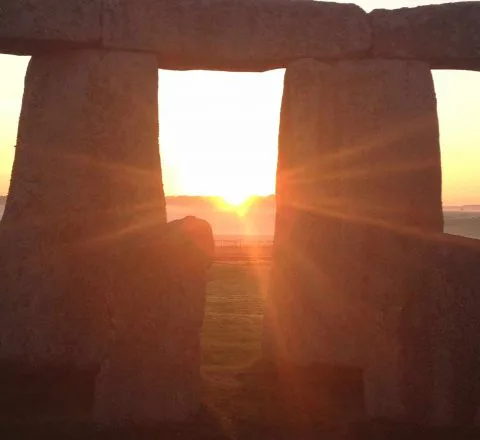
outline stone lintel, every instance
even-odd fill
[[[178,69],[197,69],[255,71],[286,67],[289,62],[304,58],[331,59],[356,58],[366,54],[371,45],[371,35],[367,14],[356,5],[306,1],[300,2],[285,0],[276,1],[268,0],[257,1],[223,0],[198,1],[114,0],[63,0],[4,0],[0,8],[0,53],[31,55],[60,48],[91,47],[157,53],[159,68]]]
[[[393,10],[380,9],[372,11],[369,15],[372,28],[373,40],[372,56],[379,58],[422,60],[430,65],[434,69],[480,70],[480,28],[478,24],[480,20],[480,2],[461,2],[437,5],[431,5]]]
[[[198,69],[256,71],[285,67],[290,61],[305,58],[336,59],[344,57],[357,57],[366,53],[371,44],[370,31],[366,13],[356,5],[306,1],[299,2],[286,0],[274,1],[270,0],[256,1],[222,0],[199,1],[195,0],[169,1],[139,0],[135,2],[120,0],[107,6],[105,11],[104,44],[107,48],[123,48],[133,50],[145,50],[158,53],[159,67],[173,69]]]
[[[326,61],[345,59],[375,58],[415,60],[424,62],[434,69],[480,70],[480,32],[477,24],[480,20],[480,2],[463,2],[392,10],[378,9],[368,14],[356,5],[324,2],[281,0],[246,1],[242,0],[175,1],[137,0],[3,0],[0,9],[0,53],[31,55],[54,50],[70,48],[101,48],[156,53],[159,68],[179,70],[199,69],[235,71],[261,71],[284,67],[293,62],[306,57]]]
[[[0,4],[0,53],[23,55],[31,55],[47,51],[69,48],[100,47],[101,43],[101,1],[97,0],[3,0]]]

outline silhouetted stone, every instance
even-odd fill
[[[96,0],[2,0],[0,8],[0,53],[27,54],[31,55],[42,51],[68,47],[99,46],[101,39],[101,13],[102,1]]]
[[[227,0],[202,1],[192,0],[175,1],[139,0],[133,2],[127,0],[120,0],[107,4],[104,17],[104,47],[157,52],[160,68],[238,70],[263,70],[287,66],[290,61],[305,58],[328,58],[353,57],[366,53],[372,43],[367,14],[356,5],[306,1],[266,0],[257,1]]]
[[[328,425],[336,425],[343,426],[350,421],[362,419],[364,415],[363,373],[361,368],[355,367],[316,363],[305,365],[289,362],[271,362],[260,360],[239,377],[240,383],[236,398],[248,407],[244,409],[240,407],[238,412],[248,412],[252,420],[273,428],[281,428],[283,432],[289,429],[296,433],[300,429],[308,429]]]
[[[98,368],[74,368],[68,365],[35,365],[17,362],[0,361],[0,417],[0,425],[15,422],[54,420],[65,418],[74,419],[85,419],[91,412],[94,400],[94,387]]]
[[[431,374],[430,345],[428,332],[432,311],[429,305],[433,270],[436,263],[429,249],[429,236],[443,232],[443,219],[441,197],[441,167],[438,124],[433,80],[427,64],[397,61],[368,61],[357,63],[340,63],[336,76],[341,82],[336,103],[338,114],[342,114],[343,188],[344,224],[343,228],[344,288],[349,299],[347,307],[353,310],[357,319],[355,325],[351,314],[347,320],[351,329],[364,329],[364,345],[369,365],[365,372],[365,388],[368,413],[375,416],[423,421],[428,417]],[[425,260],[431,263],[430,271],[425,271]]]
[[[72,375],[98,369],[106,355],[108,342],[114,329],[111,311],[112,263],[119,238],[149,223],[165,224],[166,219],[158,150],[157,91],[157,66],[153,56],[138,54],[77,51],[33,57],[28,70],[11,185],[0,230],[0,365],[19,364],[24,369],[39,370],[39,377],[57,369],[70,370]],[[42,396],[46,407],[49,398],[47,394]]]
[[[184,262],[196,269],[207,269],[212,265],[214,257],[215,246],[212,229],[208,222],[193,216],[188,216],[168,223],[169,232],[174,240],[178,240],[177,250],[181,253],[175,257],[179,259],[184,258]]]
[[[405,8],[394,10],[375,10],[370,13],[373,36],[373,56],[379,58],[398,58],[418,60],[428,63],[432,68],[480,70],[480,31],[478,25],[480,21],[480,2],[457,2],[447,4],[422,6],[414,8]]]
[[[191,217],[187,217],[154,231],[142,231],[123,241],[118,251],[123,257],[119,258],[116,265],[118,285],[114,287],[113,313],[115,320],[115,338],[97,382],[95,413],[96,421],[102,424],[121,425],[131,423],[154,425],[167,420],[184,420],[194,415],[200,408],[200,336],[205,306],[206,272],[205,254],[199,253],[198,243],[207,249],[213,248],[213,237],[208,222]]]
[[[480,241],[446,234],[442,234],[432,247],[438,262],[437,283],[432,293],[432,305],[434,318],[432,330],[432,341],[434,357],[434,386],[432,400],[434,409],[432,417],[434,424],[441,425],[471,426],[479,422],[477,413],[480,409],[480,329],[480,263]]]
[[[277,210],[273,278],[266,309],[265,356],[306,366],[320,363],[364,369],[367,414],[372,417],[409,418],[412,408],[418,409],[427,400],[429,371],[428,342],[419,323],[428,318],[429,274],[423,274],[420,262],[429,255],[425,236],[442,231],[440,150],[433,83],[429,69],[424,64],[390,61],[342,62],[331,65],[302,60],[287,69],[281,119],[277,179]],[[419,377],[425,382],[424,389],[417,388],[416,401],[404,395],[403,389]],[[416,362],[417,372],[410,369]]]

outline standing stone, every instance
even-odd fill
[[[414,421],[426,421],[430,403],[431,375],[431,345],[429,339],[429,322],[432,318],[428,300],[432,287],[430,277],[437,260],[430,259],[429,236],[443,232],[443,219],[441,197],[441,163],[436,101],[432,76],[427,65],[422,63],[397,61],[347,62],[338,64],[337,77],[341,83],[337,97],[337,110],[342,119],[341,125],[344,160],[343,202],[345,217],[343,229],[343,243],[346,266],[345,293],[358,301],[356,309],[361,310],[359,326],[366,320],[372,327],[365,327],[366,347],[370,349],[369,365],[365,372],[365,386],[367,410],[372,415],[391,418],[407,418]],[[431,268],[425,267],[425,261],[430,261]]]
[[[41,382],[41,372],[51,372],[63,367],[73,375],[77,370],[92,372],[91,385],[107,352],[108,342],[114,330],[112,319],[112,264],[119,240],[130,232],[152,224],[165,224],[166,218],[158,145],[157,67],[155,58],[149,55],[117,52],[85,51],[69,51],[33,57],[28,69],[15,158],[10,189],[0,230],[0,365],[15,365],[28,371]],[[43,405],[48,399],[43,395],[34,397]],[[2,374],[1,380],[8,383],[16,380]]]
[[[480,332],[480,274],[478,270],[480,263],[480,241],[442,233],[432,247],[432,255],[439,261],[436,288],[432,293],[432,306],[434,310],[434,318],[432,332],[432,339],[434,350],[434,385],[432,422],[438,425],[471,426],[480,422],[478,418],[480,409],[480,340],[478,336]]]
[[[314,424],[326,420],[359,418],[363,413],[363,397],[361,369],[352,359],[354,346],[346,350],[338,342],[344,335],[343,327],[349,323],[345,312],[348,308],[347,298],[341,298],[341,283],[343,275],[341,237],[341,214],[340,198],[342,189],[340,144],[337,134],[337,115],[335,107],[336,86],[334,73],[329,65],[309,60],[303,60],[287,68],[281,113],[276,195],[277,204],[272,281],[265,307],[265,324],[264,355],[269,364],[277,364],[272,374],[281,378],[281,383],[271,389],[282,389],[283,399],[287,408],[283,410],[282,419],[290,414],[303,415],[291,421]]]
[[[309,313],[317,315],[314,296],[316,289],[335,292],[334,278],[325,270],[318,270],[317,264],[322,261],[324,267],[337,268],[335,247],[340,241],[340,223],[337,218],[339,189],[338,168],[339,160],[334,141],[335,125],[335,115],[330,105],[334,100],[334,84],[330,66],[305,59],[287,68],[281,113],[276,195],[277,211],[275,228],[273,293],[283,285],[282,294],[271,295],[270,300],[275,301],[266,309],[268,333],[272,332],[270,341],[279,343],[276,347],[266,345],[265,350],[274,349],[279,357],[288,357],[300,363],[308,363],[316,359],[314,348],[315,344],[309,337],[316,338],[314,330],[303,327],[306,322],[302,318],[310,305],[315,307]],[[304,302],[298,300],[299,292],[306,296]],[[305,271],[304,277],[296,270],[302,267]],[[273,312],[281,322],[276,323],[274,316],[267,316]],[[281,332],[281,338],[274,335]]]
[[[370,417],[405,418],[424,404],[429,394],[428,384],[429,352],[421,321],[428,318],[427,294],[428,278],[416,265],[426,254],[425,236],[442,230],[440,153],[433,82],[428,67],[424,64],[390,61],[347,62],[330,65],[305,60],[294,64],[287,69],[281,117],[277,179],[277,210],[273,278],[266,309],[265,356],[312,370],[313,366],[333,365],[339,368],[356,367],[364,371],[366,412]],[[406,391],[412,383],[424,383],[416,399]]]
[[[183,420],[196,413],[200,408],[200,368],[201,354],[200,337],[204,314],[206,289],[206,270],[211,264],[213,245],[212,227],[206,222],[190,216],[154,230],[139,231],[123,241],[119,254],[128,256],[119,258],[115,267],[118,272],[116,277],[114,311],[116,333],[109,354],[97,381],[95,405],[95,420],[102,425],[122,425],[130,423],[146,425],[153,425],[166,420]],[[121,273],[126,271],[132,275],[126,276]]]

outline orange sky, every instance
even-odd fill
[[[159,71],[160,143],[166,194],[216,194],[236,199],[249,194],[271,194],[274,190],[279,116],[284,70],[278,70],[256,74],[195,71],[189,72]],[[480,159],[480,125],[477,118],[480,113],[480,72],[435,71],[434,75],[440,123],[443,173],[443,198],[445,204],[467,204],[480,203],[480,178],[478,174]],[[28,58],[0,55],[0,195],[7,192],[13,157],[16,133],[23,89],[23,81]],[[426,3],[442,3],[446,1],[405,1],[366,0],[356,2],[367,10],[377,7],[396,7]]]

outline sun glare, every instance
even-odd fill
[[[240,216],[244,216],[248,211],[254,196],[250,194],[243,192],[231,192],[231,193],[220,195],[215,197],[217,206],[221,211],[225,211],[232,212]]]
[[[232,193],[227,195],[223,195],[221,196],[223,200],[227,205],[231,205],[233,207],[239,207],[247,202],[250,197],[250,195],[240,193]]]

